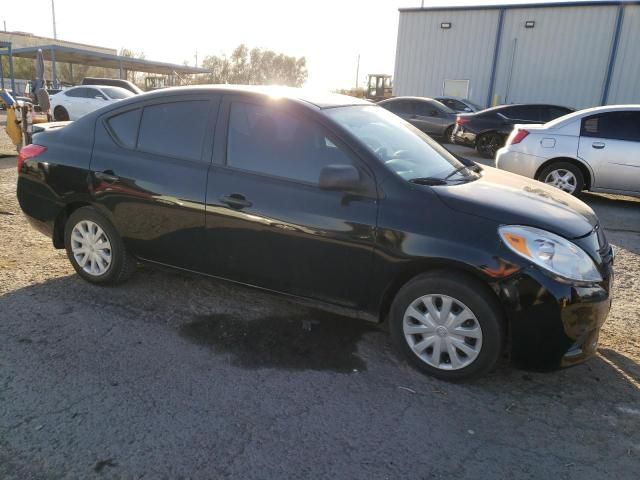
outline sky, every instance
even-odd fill
[[[290,55],[306,57],[309,76],[306,86],[324,89],[349,88],[355,86],[358,55],[360,55],[359,84],[363,87],[368,73],[393,73],[397,35],[399,7],[420,7],[422,0],[325,0],[313,2],[306,0],[182,0],[177,2],[140,0],[110,0],[106,2],[91,0],[55,0],[57,34],[59,39],[119,49],[123,47],[145,54],[147,59],[181,64],[185,61],[194,66],[197,50],[199,63],[207,55],[229,54],[237,45],[244,43],[251,47],[267,48]],[[7,31],[22,31],[49,37],[53,36],[51,0],[30,0],[26,11],[24,1],[0,0],[0,22],[5,20]],[[432,1],[424,0],[425,6],[512,3],[527,3],[527,0],[496,0],[492,1],[466,0]]]

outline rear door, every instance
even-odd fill
[[[61,104],[67,111],[71,120],[75,120],[88,113],[88,107],[87,88],[81,87],[58,93],[64,96],[64,100]]]
[[[635,192],[640,192],[640,111],[619,111],[592,115],[582,119],[581,130],[578,155],[589,163],[594,173],[594,187],[599,188]]]
[[[206,180],[211,157],[215,118],[220,102],[219,97],[207,95],[186,95],[157,99],[112,111],[98,118],[91,166],[92,174],[91,185],[95,201],[111,218],[129,250],[141,258],[196,271],[203,271]]]
[[[360,306],[365,298],[371,274],[377,212],[377,198],[373,175],[344,143],[319,122],[318,117],[294,105],[233,96],[224,101],[221,117],[226,127],[218,129],[214,162],[209,176],[207,192],[207,254],[213,274],[248,284],[352,307]],[[321,190],[318,186],[320,171],[325,165],[355,165],[369,184],[369,190],[360,196],[336,191]]]

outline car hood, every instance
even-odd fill
[[[504,225],[508,224],[534,226],[557,234],[570,239],[582,237],[588,234],[596,227],[598,220],[592,209],[582,201],[558,189],[524,177],[490,167],[483,167],[480,179],[462,184],[437,187],[432,188],[449,208],[469,214],[484,217]]]

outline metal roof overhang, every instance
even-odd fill
[[[587,6],[591,7],[606,6],[612,6],[639,5],[640,1],[636,0],[578,0],[574,1],[552,1],[541,3],[537,2],[525,3],[482,4],[468,5],[455,5],[451,6],[441,5],[421,7],[405,7],[397,9],[401,12],[442,11],[486,10],[517,9],[540,8],[575,7]]]
[[[122,69],[141,72],[170,75],[176,73],[181,75],[188,74],[210,73],[207,69],[134,58],[57,45],[44,45],[40,46],[13,49],[12,53],[14,57],[28,58],[35,59],[38,50],[41,49],[45,60],[49,62],[53,59],[57,62],[88,65],[113,69]]]

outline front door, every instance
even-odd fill
[[[445,113],[434,104],[434,102],[424,101],[416,101],[414,104],[414,116],[411,121],[414,125],[427,134],[439,136],[444,134],[444,131],[447,125],[447,119]]]
[[[153,100],[141,107],[108,113],[100,117],[97,122],[94,150],[91,163],[92,177],[91,186],[96,203],[106,211],[119,231],[128,250],[141,258],[191,270],[201,271],[205,269],[204,254],[205,195],[207,174],[210,164],[214,126],[220,99],[215,97],[186,95]]]
[[[578,156],[586,161],[592,167],[594,174],[593,188],[598,188],[632,192],[640,192],[640,111],[621,111],[596,114],[582,119]]]
[[[290,105],[275,102],[252,100],[239,96],[224,101],[221,116],[226,127],[220,128],[216,140],[214,164],[209,174],[207,194],[207,250],[211,273],[247,284],[352,307],[360,306],[365,298],[371,274],[377,211],[377,196],[372,175],[353,153],[314,119]],[[371,182],[368,193],[356,196],[337,191],[321,190],[318,186],[320,171],[325,165],[352,164]]]

